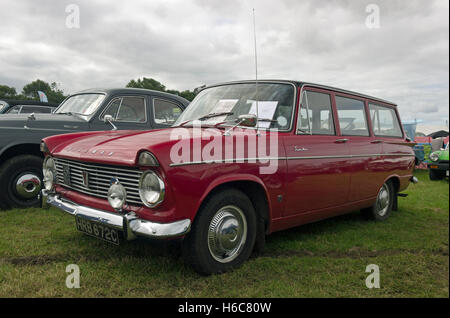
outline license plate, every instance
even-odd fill
[[[75,218],[77,230],[88,235],[95,237],[100,239],[114,244],[119,245],[119,236],[118,230],[95,222],[92,222],[84,218],[77,215]]]
[[[438,169],[438,166],[430,166],[431,169]]]

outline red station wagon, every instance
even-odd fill
[[[309,83],[290,81],[245,81],[213,85],[203,89],[171,128],[151,131],[115,131],[75,133],[45,138],[40,146],[46,157],[43,168],[45,188],[42,193],[43,205],[56,207],[75,216],[77,230],[118,245],[120,239],[130,240],[140,237],[163,239],[181,238],[185,257],[197,272],[207,274],[224,272],[243,263],[253,251],[263,249],[266,234],[358,210],[376,220],[385,220],[397,206],[397,197],[416,179],[413,175],[415,158],[411,143],[404,133],[395,104],[376,98],[344,90]]]

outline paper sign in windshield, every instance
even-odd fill
[[[278,101],[258,101],[258,115],[259,119],[273,119],[278,103]],[[250,109],[249,114],[253,114],[255,115],[257,114],[256,109],[256,101],[252,101],[252,105]],[[259,122],[259,127],[264,128],[269,128],[271,124],[271,122]]]

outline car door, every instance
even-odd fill
[[[114,119],[113,124],[120,130],[147,130],[152,129],[152,126],[149,114],[149,101],[145,95],[121,95],[112,97],[107,105],[101,113],[97,120],[93,124],[93,128],[95,131],[97,127],[101,130],[108,130],[113,127],[109,124],[104,124],[104,118],[106,115],[110,115]]]
[[[377,195],[380,187],[383,183],[380,179],[380,172],[383,168],[382,144],[380,140],[374,138],[372,133],[367,110],[367,103],[365,99],[345,94],[336,94],[335,99],[341,135],[348,145],[350,150],[352,170],[350,186],[349,201],[354,202],[371,198]]]
[[[150,117],[151,115],[152,125],[156,128],[166,128],[172,126],[181,114],[183,111],[182,105],[175,100],[165,97],[153,96],[151,99]]]
[[[288,166],[287,179],[287,199],[285,210],[285,216],[300,214],[315,211],[345,204],[348,199],[350,176],[349,153],[348,143],[342,142],[342,138],[338,133],[338,128],[335,124],[336,114],[333,105],[333,93],[328,91],[314,88],[309,88],[302,92],[300,108],[298,112],[297,129],[293,134],[284,138]]]

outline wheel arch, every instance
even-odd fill
[[[18,155],[34,155],[43,158],[44,156],[40,150],[40,144],[32,143],[19,143],[17,144],[8,145],[8,146],[4,148],[0,154],[0,164],[11,158],[12,158]]]
[[[265,228],[264,229],[265,233],[269,233],[272,213],[271,204],[267,194],[269,194],[263,182],[254,176],[245,176],[247,177],[242,177],[230,179],[219,180],[210,185],[201,198],[200,203],[196,211],[198,212],[206,203],[211,196],[227,188],[234,188],[239,190],[248,196],[255,209],[257,216],[263,219]]]

